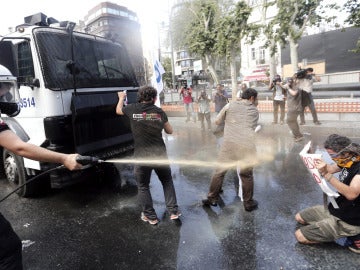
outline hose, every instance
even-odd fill
[[[10,196],[22,188],[26,185],[40,177],[49,173],[56,170],[61,169],[65,167],[64,165],[61,165],[54,168],[48,170],[37,175],[26,181],[22,184],[9,193],[1,199],[0,198],[0,203],[2,202]]]

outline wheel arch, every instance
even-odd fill
[[[2,117],[2,120],[7,124],[11,131],[12,131],[24,141],[26,142],[29,141],[30,137],[28,135],[19,123],[14,118],[10,117]],[[4,168],[3,151],[4,151],[3,147],[0,147],[0,177],[5,177]]]

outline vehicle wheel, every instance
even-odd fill
[[[13,189],[17,188],[22,185],[27,181],[29,177],[28,177],[24,168],[24,163],[23,158],[5,149],[3,151],[3,161],[5,177]],[[15,193],[22,197],[27,197],[34,196],[39,194],[41,190],[40,185],[41,179],[36,179],[35,181],[25,185]]]
[[[109,164],[105,163],[100,165],[99,172],[100,179],[110,185],[113,189],[118,190],[122,189],[121,188],[121,183],[122,183],[120,174],[116,166],[112,164]]]

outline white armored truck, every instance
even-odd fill
[[[0,64],[6,67],[17,80],[20,96],[19,106],[21,107],[20,113],[15,117],[2,117],[12,130],[25,141],[59,152],[70,153],[78,153],[82,155],[95,156],[102,159],[107,159],[126,156],[133,151],[133,139],[128,122],[125,117],[116,115],[115,108],[118,100],[117,91],[127,90],[127,103],[136,102],[138,84],[126,50],[124,46],[101,37],[74,31],[75,24],[71,22],[59,22],[40,13],[25,18],[25,23],[16,27],[16,31],[0,38]],[[22,185],[28,179],[57,165],[34,161],[17,156],[5,149],[1,149],[0,156],[1,160],[0,169],[10,183],[15,187]],[[18,195],[23,196],[36,195],[49,182],[53,188],[59,188],[79,180],[79,174],[86,174],[87,170],[72,172],[64,170],[53,170],[46,178],[31,182],[18,191]],[[101,164],[99,169],[104,175],[111,176],[117,173],[115,166],[107,164]]]

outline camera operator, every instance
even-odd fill
[[[313,68],[310,67],[306,69],[298,72],[305,72],[304,77],[302,78],[299,78],[303,76],[298,76],[299,80],[298,87],[303,90],[308,94],[307,96],[308,100],[307,104],[303,104],[303,109],[300,115],[300,125],[304,125],[305,123],[305,117],[304,113],[307,106],[310,110],[312,115],[314,124],[319,125],[321,124],[318,119],[316,110],[312,94],[313,90],[313,83],[321,81],[320,77],[316,76],[314,72]]]
[[[286,89],[282,86],[282,81],[280,75],[276,75],[272,81],[269,85],[269,90],[273,90],[273,124],[277,124],[278,122],[278,116],[279,106],[280,108],[280,124],[282,125],[284,124],[285,112],[285,102],[287,94],[287,93]]]
[[[296,73],[292,78],[289,78],[287,84],[284,85],[284,88],[287,89],[288,94],[287,97],[287,123],[294,137],[294,142],[298,142],[304,139],[303,135],[300,131],[300,129],[297,120],[298,117],[302,111],[302,106],[301,102],[302,96],[302,91],[298,89],[297,84],[298,80],[297,75]]]

